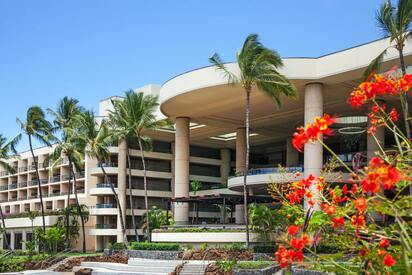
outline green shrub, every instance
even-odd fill
[[[109,249],[115,251],[124,251],[126,249],[126,245],[125,244],[121,242],[116,242],[118,243],[109,244]]]
[[[237,260],[235,259],[227,261],[219,261],[221,260],[216,261],[216,265],[224,272],[227,273],[231,272],[236,265],[237,264]]]
[[[181,250],[181,248],[179,244],[175,243],[157,243],[139,242],[132,242],[129,247],[130,247],[131,250],[152,250],[171,251],[177,251]]]
[[[275,253],[277,249],[277,245],[257,245],[253,247],[253,252],[256,253]]]
[[[246,245],[243,243],[232,243],[228,248],[228,250],[237,251],[242,251],[247,249]]]

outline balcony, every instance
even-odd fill
[[[27,195],[22,195],[21,197],[20,195],[18,199],[21,200],[26,200],[27,199]]]
[[[96,224],[96,229],[113,229],[117,228],[117,225],[115,224]]]
[[[36,165],[33,164],[29,166],[29,171],[34,171],[36,169]]]
[[[28,185],[31,186],[37,186],[38,184],[37,180],[38,179],[29,181]]]
[[[9,185],[9,190],[17,189],[17,185],[18,187],[17,183],[18,182],[14,183],[13,183]]]
[[[102,167],[117,167],[117,163],[113,162],[109,162],[107,163],[98,163],[97,166],[99,169],[102,165]]]
[[[96,208],[117,208],[117,205],[113,203],[99,203],[101,204],[96,204]]]
[[[10,173],[7,171],[1,171],[0,173],[0,177],[6,176]]]
[[[2,185],[4,186],[0,186],[0,191],[8,190],[8,185]]]
[[[28,171],[28,167],[26,166],[22,166],[24,167],[19,167],[18,170],[19,173],[26,172]]]
[[[28,197],[28,199],[37,199],[38,198],[38,194],[30,194]]]
[[[99,183],[95,185],[97,186],[95,187],[100,188],[111,188],[111,183]],[[113,183],[113,187],[116,188],[117,188],[117,183]]]
[[[61,194],[59,190],[56,192],[50,193],[49,197],[51,197],[60,196]]]
[[[9,201],[6,199],[0,199],[0,203],[3,203]]]
[[[10,197],[8,201],[10,202],[17,201],[18,198],[16,197],[11,197],[11,199]]]
[[[61,181],[66,181],[70,179],[70,176],[68,175],[61,175]]]
[[[54,176],[50,178],[50,182],[52,183],[56,182],[60,182],[60,175],[54,175]]]
[[[27,187],[27,182],[19,182],[18,184],[19,188],[26,187]]]
[[[42,185],[50,183],[49,182],[49,180],[47,179],[41,179],[40,182]]]

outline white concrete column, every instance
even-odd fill
[[[176,198],[189,197],[189,173],[190,141],[190,129],[189,127],[190,119],[186,117],[177,117],[175,124],[176,129],[175,138],[175,190],[174,190]],[[174,204],[174,222],[177,224],[187,224],[189,220],[189,203],[179,203]]]
[[[13,231],[8,232],[10,233],[10,246],[11,250],[14,250],[15,248],[15,232]]]
[[[4,239],[4,235],[2,232],[0,235],[0,250],[3,250],[4,244],[3,245],[4,242],[3,237]]]
[[[243,127],[237,129],[236,136],[236,172],[244,172],[245,170],[246,147],[246,129]]]
[[[25,243],[27,240],[27,232],[28,231],[24,230],[22,232],[22,250],[26,250],[26,243]]]
[[[235,206],[235,223],[238,224],[244,224],[244,205],[240,204],[236,205]]]
[[[298,165],[299,159],[298,151],[293,147],[292,142],[293,138],[287,138],[286,143],[286,167],[294,167]]]
[[[231,163],[231,153],[230,149],[226,148],[224,148],[220,150],[221,160],[220,172],[221,176],[221,182],[223,185],[227,185],[227,181],[230,173]]]
[[[118,195],[119,203],[121,207],[123,216],[122,218],[124,222],[126,228],[126,177],[127,165],[126,167],[127,159],[126,155],[127,153],[127,145],[125,140],[120,140],[118,146],[118,184]],[[118,213],[117,224],[117,242],[124,242],[124,239],[122,231],[121,224],[120,216]]]
[[[377,127],[376,131],[373,135],[371,134],[367,134],[367,155],[368,161],[372,158],[376,156],[380,152],[380,148],[384,148],[385,144],[385,131],[384,127]]]
[[[304,123],[305,127],[308,123],[312,123],[316,117],[323,116],[323,85],[320,83],[310,83],[305,86],[304,118]],[[305,178],[312,174],[314,176],[319,176],[323,165],[323,149],[322,145],[318,142],[310,142],[305,144],[304,149],[304,176]],[[319,195],[315,185],[312,185],[311,191],[313,194],[313,200],[318,201]],[[314,206],[315,211],[319,209],[319,204]],[[307,203],[305,200],[305,206],[307,209]]]

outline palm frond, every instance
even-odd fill
[[[374,58],[363,73],[363,77],[365,80],[369,79],[372,75],[379,72],[381,67],[382,62],[385,55],[386,55],[389,48],[385,48],[375,59]]]
[[[232,84],[239,83],[239,78],[225,66],[220,57],[217,53],[215,53],[209,58],[209,62],[219,70],[223,73],[224,77],[227,79],[229,84]]]

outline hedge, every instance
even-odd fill
[[[132,242],[131,244],[130,242],[129,248],[132,250],[150,250],[169,251],[177,251],[181,250],[181,248],[179,244],[175,243],[158,243],[138,242]]]
[[[257,245],[253,247],[253,252],[256,253],[275,253],[277,249],[277,245]]]

